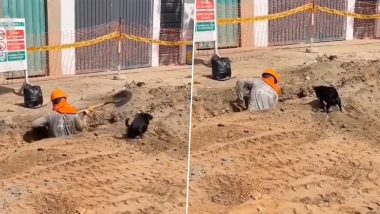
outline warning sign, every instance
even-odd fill
[[[21,52],[23,51],[19,52],[9,52],[8,55],[8,61],[22,61],[26,59],[26,57],[25,52]]]
[[[7,33],[7,40],[20,39],[24,39],[24,38],[25,34],[24,36],[25,31],[23,30],[8,30]]]
[[[196,7],[197,11],[199,8],[199,10],[206,9],[214,9],[214,0],[197,0],[196,3]]]
[[[8,41],[7,43],[8,51],[12,51],[25,50],[25,44],[23,40],[18,40],[14,41]]]
[[[215,18],[214,11],[198,11],[196,19],[199,21],[205,21],[214,20]]]
[[[7,61],[7,56],[5,52],[0,52],[0,63],[3,62]]]
[[[1,19],[0,20],[0,72],[19,71],[27,69],[27,50],[25,36],[26,38],[25,27],[25,19],[9,18]]]
[[[7,46],[6,47],[6,43],[5,42],[1,42],[0,40],[0,51],[5,51]]]
[[[6,35],[6,32],[4,30],[0,30],[0,40],[4,40]]]
[[[194,41],[196,42],[200,42],[217,41],[217,34],[216,13],[216,4],[215,0],[196,0],[196,19]]]

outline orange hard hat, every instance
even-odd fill
[[[277,82],[283,81],[282,80],[282,78],[280,74],[273,69],[271,68],[270,68],[266,70],[262,75],[268,74],[274,77]]]
[[[51,101],[53,101],[59,98],[65,98],[67,97],[66,93],[62,90],[60,89],[56,89],[58,90],[53,91],[51,95]]]

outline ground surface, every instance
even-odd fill
[[[338,59],[330,61],[324,57],[318,57],[316,53],[305,53],[305,48],[278,49],[241,53],[221,54],[232,59],[233,74],[237,79],[217,83],[206,76],[212,73],[209,67],[199,64],[195,66],[192,140],[191,145],[191,173],[189,199],[191,213],[334,213],[380,213],[380,91],[380,43],[374,44],[349,44],[341,43],[337,46],[321,47],[317,48],[320,55],[337,55]],[[285,81],[285,93],[277,107],[271,111],[263,113],[234,112],[228,102],[237,98],[234,91],[235,80],[240,79],[258,77],[262,71],[269,67],[273,67],[283,74]],[[336,86],[344,102],[344,113],[333,111],[328,118],[325,113],[317,108],[315,95],[311,89],[313,85],[326,84],[330,83]]]
[[[1,121],[0,144],[0,213],[165,213],[185,213],[189,111],[190,97],[191,68],[187,68],[170,71],[164,71],[124,74],[125,80],[111,80],[113,76],[102,76],[38,82],[31,82],[41,86],[44,93],[45,103],[49,103],[50,92],[57,87],[65,89],[69,95],[69,102],[80,108],[99,103],[105,98],[121,90],[124,86],[134,94],[132,100],[119,108],[109,105],[93,113],[87,131],[69,139],[46,139],[34,142],[30,134],[23,136],[30,127],[30,121],[50,109],[51,105],[35,110],[26,109],[17,105],[23,102],[23,98],[12,93],[12,89],[20,85],[0,86],[1,99],[0,114]],[[154,118],[143,141],[128,141],[124,139],[125,129],[124,121],[126,117],[132,117],[140,111],[150,112]],[[139,87],[131,81],[146,83]]]

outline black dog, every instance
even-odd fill
[[[128,129],[127,132],[127,137],[132,139],[137,138],[141,139],[143,134],[147,131],[150,120],[154,119],[153,118],[153,116],[147,113],[140,113],[140,115],[139,113],[130,125],[129,123],[129,119],[130,118],[126,119],[125,123]]]
[[[331,106],[335,106],[338,105],[341,112],[343,112],[342,109],[342,107],[341,100],[337,91],[334,87],[320,86],[314,86],[313,88],[321,104],[321,107],[326,110],[327,114],[329,113],[329,109]],[[324,101],[325,103],[326,101],[326,109],[325,106]]]

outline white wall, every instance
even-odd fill
[[[65,35],[62,35],[61,40],[61,44],[67,44],[74,43],[75,41],[75,0],[61,0],[61,32]],[[65,75],[74,75],[75,73],[75,49],[70,49],[62,51],[62,64],[61,64],[64,76]]]
[[[181,39],[183,41],[192,41],[193,39],[194,24],[195,8],[195,0],[184,0],[183,10],[182,15],[182,20]],[[182,63],[186,63],[186,46],[182,46],[181,49],[180,54],[181,54],[180,58],[180,62]]]
[[[69,44],[75,42],[75,0],[48,0],[47,4],[48,18],[48,24],[49,44],[50,46],[54,45]],[[49,67],[50,75],[68,75],[75,74],[75,49],[70,49],[62,51],[53,51],[49,52]]]
[[[376,38],[380,38],[380,21],[378,18],[376,21],[375,32],[376,32],[375,34]],[[380,0],[378,0],[377,3],[377,14],[379,14],[380,12]]]
[[[161,1],[159,0],[154,0],[153,11],[153,27],[152,25],[153,31],[153,39],[158,40],[160,39],[160,32],[161,8]],[[159,45],[152,45],[152,66],[154,67],[159,66]]]
[[[257,47],[267,47],[268,45],[268,21],[260,21],[254,23],[254,45]],[[269,7],[268,0],[254,0],[254,15],[255,17],[259,16],[268,15],[269,11],[268,12]]]
[[[353,40],[354,36],[354,18],[352,17],[347,17],[346,22],[346,40]],[[355,0],[347,0],[347,11],[350,12],[355,12]]]

